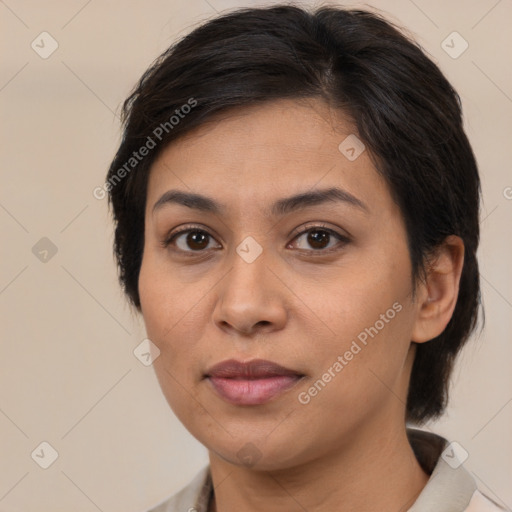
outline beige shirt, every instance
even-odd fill
[[[496,512],[504,510],[477,490],[476,482],[459,460],[456,452],[447,440],[437,435],[419,430],[407,428],[407,432],[410,443],[421,466],[431,477],[414,503],[407,512]],[[185,488],[147,512],[208,512],[208,507],[213,491],[210,468],[206,465]]]

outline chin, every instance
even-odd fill
[[[246,435],[244,440],[238,442],[230,438],[228,446],[219,446],[218,443],[203,443],[212,455],[221,459],[228,463],[240,468],[244,468],[255,471],[276,471],[288,469],[304,462],[298,452],[296,443],[284,444],[280,443],[272,445],[268,443],[260,442],[256,439],[252,442]]]

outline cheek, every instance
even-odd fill
[[[360,257],[357,262],[340,270],[338,278],[324,283],[316,289],[308,292],[313,299],[318,316],[322,321],[316,337],[322,337],[318,342],[311,344],[308,359],[314,363],[315,373],[313,380],[320,379],[319,387],[323,386],[322,382],[328,381],[327,387],[335,393],[330,397],[339,404],[361,404],[361,397],[367,400],[372,396],[380,397],[386,386],[393,387],[403,374],[403,367],[410,345],[410,334],[414,319],[414,311],[410,306],[411,281],[410,283],[408,253],[405,246],[402,251],[390,252],[382,251],[379,256]]]
[[[155,372],[160,373],[166,371],[183,383],[200,377],[190,369],[200,370],[199,362],[205,350],[200,345],[209,318],[206,310],[209,306],[206,290],[210,288],[199,281],[196,285],[186,284],[162,261],[151,253],[146,253],[143,260],[139,277],[139,291],[142,313],[148,337],[159,348],[161,355],[155,362]],[[167,378],[164,384],[168,387],[176,384]]]
[[[195,381],[201,378],[198,359],[202,350],[194,350],[194,345],[200,338],[200,300],[188,288],[186,294],[180,293],[183,288],[169,272],[161,268],[149,254],[144,256],[139,277],[139,291],[142,313],[148,337],[160,349],[160,356],[153,362],[153,367],[163,393],[170,407],[184,425],[207,424],[211,421],[198,401],[190,398],[196,394]]]
[[[169,301],[172,295],[166,293],[170,283],[167,275],[158,268],[153,257],[146,251],[144,254],[139,275],[139,279],[138,283],[142,314],[145,323],[148,336],[162,349],[159,342],[166,329],[168,328],[168,323],[171,319],[168,312],[173,311],[173,305]]]
[[[174,371],[174,362],[178,360],[179,352],[179,344],[174,345],[168,342],[180,329],[179,319],[183,316],[181,309],[183,305],[183,299],[178,301],[178,294],[174,292],[176,286],[172,281],[170,275],[158,266],[151,254],[145,253],[142,263],[139,278],[139,292],[142,314],[148,338],[159,348],[161,356],[153,363],[159,379],[163,376],[164,367],[170,372]]]
[[[188,288],[184,294],[184,287],[180,285],[175,272],[166,266],[164,262],[151,251],[147,251],[144,255],[139,276],[138,282],[142,313],[148,332],[150,331],[157,341],[162,342],[173,334],[176,330],[180,330],[183,323],[187,318],[187,312],[193,309],[194,304],[198,299]]]
[[[315,445],[319,432],[328,442],[339,443],[339,433],[354,431],[367,422],[370,417],[378,416],[386,410],[400,408],[405,401],[404,368],[409,346],[408,335],[411,314],[407,307],[391,300],[385,300],[381,303],[353,302],[345,304],[345,317],[340,317],[334,328],[337,334],[312,345],[308,358],[314,370],[307,382],[299,389],[295,398],[299,411],[306,415],[311,444]],[[382,313],[385,320],[380,319]]]

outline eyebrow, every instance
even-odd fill
[[[311,206],[323,204],[329,202],[342,202],[368,212],[369,210],[365,203],[345,190],[335,187],[306,192],[280,199],[273,203],[270,209],[270,213],[274,216],[282,216],[295,211]],[[226,212],[226,207],[215,200],[200,194],[180,191],[176,190],[169,190],[163,194],[153,206],[153,213],[165,206],[169,204],[178,204],[207,213],[220,214]]]

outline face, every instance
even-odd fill
[[[403,426],[405,401],[412,358],[411,335],[418,310],[412,301],[411,269],[404,222],[383,178],[378,174],[366,149],[359,155],[352,138],[340,145],[355,130],[342,115],[319,100],[301,102],[282,100],[237,111],[202,126],[167,147],[153,165],[149,179],[145,223],[145,243],[139,281],[141,308],[149,339],[161,350],[154,366],[161,388],[172,409],[188,430],[215,455],[234,464],[250,463],[260,469],[287,468],[357,444],[358,440],[382,431],[383,425]],[[290,371],[263,364],[250,371],[236,365],[217,372],[211,368],[229,359],[242,363],[264,359]],[[182,194],[199,194],[207,199],[200,201]],[[295,201],[290,197],[307,194]]]

